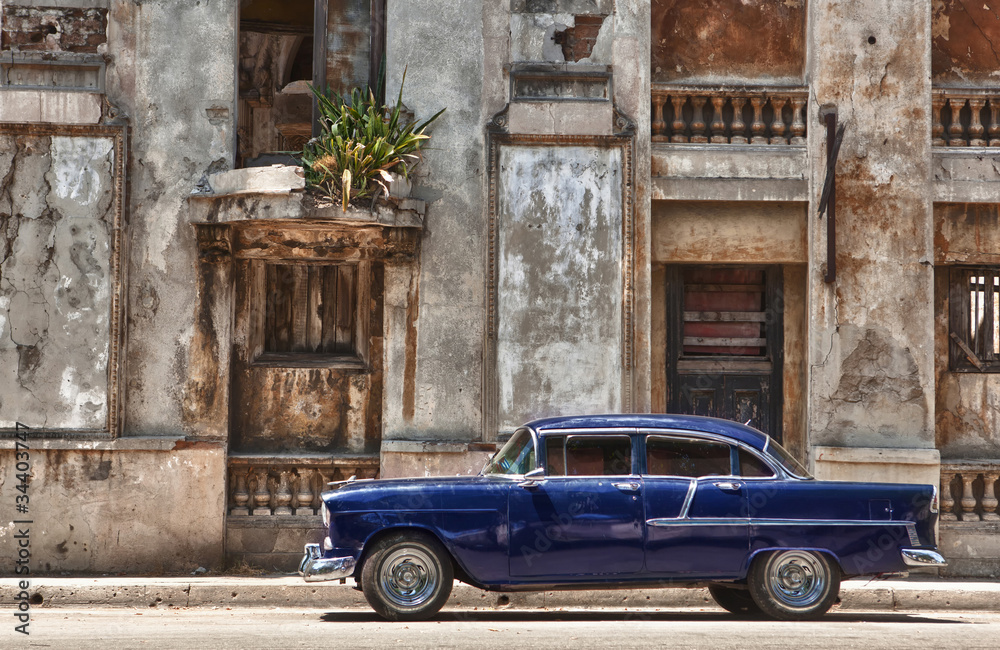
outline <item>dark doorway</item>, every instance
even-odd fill
[[[781,266],[694,266],[668,265],[667,271],[667,406],[669,412],[712,416],[749,424],[781,441],[783,296]]]

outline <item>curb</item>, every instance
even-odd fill
[[[297,576],[281,576],[260,578],[214,577],[182,578],[35,578],[27,592],[32,607],[124,607],[139,608],[162,607],[275,607],[349,609],[369,609],[363,595],[349,584],[329,583],[305,583]],[[457,582],[445,608],[455,610],[660,609],[718,608],[706,588],[625,589],[597,591],[488,592]],[[855,611],[973,611],[1000,612],[1000,582],[907,581],[896,580],[879,582],[849,581],[842,584],[840,610]],[[0,584],[0,604],[23,600],[15,580],[9,579]]]

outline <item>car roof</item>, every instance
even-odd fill
[[[682,430],[723,435],[762,450],[770,437],[754,428],[732,421],[701,416],[669,414],[604,414],[552,417],[535,420],[524,425],[531,428],[541,435],[556,433],[562,430],[616,428],[659,429]]]

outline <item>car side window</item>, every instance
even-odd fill
[[[548,446],[546,451],[549,458],[549,475],[559,475],[551,460],[561,456],[564,460],[565,476],[627,475],[631,473],[631,437],[626,435],[609,435],[599,436],[571,435],[566,438],[564,448],[561,453]]]
[[[743,477],[757,478],[762,477],[773,477],[775,474],[774,470],[770,467],[762,460],[755,455],[743,449],[739,449],[739,455],[740,475]]]
[[[546,455],[547,475],[552,476],[564,476],[566,473],[565,450],[565,436],[547,436],[545,440]]]
[[[651,475],[679,476],[696,478],[701,476],[732,475],[731,464],[730,445],[713,441],[650,435],[646,440],[647,473]]]

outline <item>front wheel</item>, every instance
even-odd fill
[[[395,533],[378,540],[364,564],[361,576],[362,589],[367,601],[377,614],[388,620],[397,621],[409,621],[424,620],[432,616],[442,608],[451,593],[454,577],[453,568],[448,554],[438,542],[428,535],[416,533]]]
[[[784,620],[806,620],[820,617],[833,606],[839,593],[840,581],[839,567],[823,554],[811,551],[798,550],[775,551],[756,558],[750,570],[748,578],[750,596],[763,612],[773,618]]]

